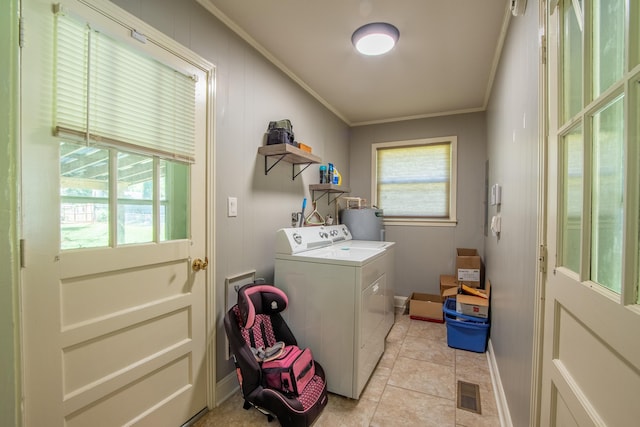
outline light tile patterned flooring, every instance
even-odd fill
[[[396,315],[396,322],[387,337],[385,352],[359,400],[350,399],[330,393],[328,404],[313,427],[359,426],[482,427],[500,426],[497,408],[486,355],[447,347],[446,325],[410,319],[408,315]],[[200,419],[194,427],[209,427],[226,425],[274,427],[278,425],[277,420],[268,423],[266,417],[253,408],[247,411],[242,408],[243,399],[237,391],[232,397]],[[458,379],[480,385],[481,415],[457,408],[457,393],[456,388]]]

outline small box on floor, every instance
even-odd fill
[[[411,319],[424,320],[439,323],[444,323],[442,307],[443,307],[443,299],[441,295],[418,293],[413,293],[410,298],[409,307],[409,314]]]

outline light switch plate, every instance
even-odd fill
[[[238,213],[238,202],[236,197],[228,197],[228,211],[227,213],[228,217],[237,217]]]

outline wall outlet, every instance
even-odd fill
[[[238,213],[238,202],[236,197],[228,197],[228,209],[227,216],[230,217],[237,217]]]

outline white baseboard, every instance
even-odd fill
[[[491,340],[489,338],[487,356],[491,379],[498,411],[501,427],[513,427],[506,397],[502,384]]]
[[[239,388],[238,378],[234,370],[233,371],[216,384],[216,407],[223,403],[235,393]]]
[[[394,296],[394,307],[397,308],[405,308],[407,304],[408,298],[409,297],[401,296]]]

